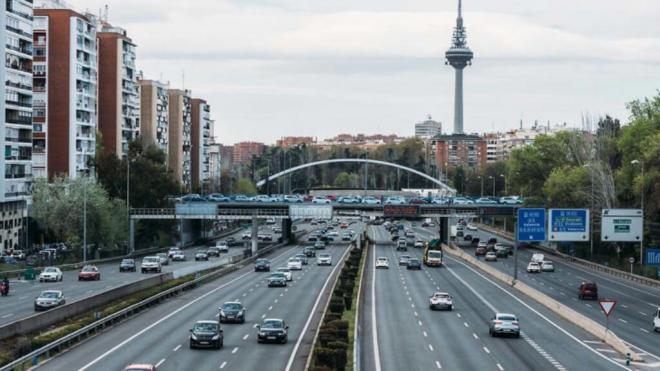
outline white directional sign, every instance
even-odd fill
[[[641,209],[603,209],[602,214],[602,225],[601,240],[615,242],[641,242],[643,230],[643,214]]]
[[[617,303],[617,301],[616,300],[612,300],[606,299],[608,300],[601,300],[600,299],[599,304],[602,310],[608,318],[613,311]]]
[[[333,211],[332,205],[322,205],[318,204],[314,205],[295,204],[290,206],[290,215],[291,219],[331,219]]]

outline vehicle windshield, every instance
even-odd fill
[[[134,264],[134,261],[132,260],[131,260],[126,259],[122,260],[121,264],[126,265],[130,265]]]
[[[84,267],[82,270],[82,272],[95,272],[96,270],[96,268],[94,267]]]
[[[261,328],[276,329],[281,329],[285,326],[283,326],[283,321],[277,320],[266,320],[261,326]]]
[[[55,268],[45,268],[44,271],[46,273],[53,273],[57,272],[57,269]]]
[[[222,310],[229,310],[231,311],[236,310],[240,310],[242,307],[242,305],[238,303],[225,303],[222,308],[224,309]]]
[[[278,272],[289,272],[291,271],[287,268],[278,268]]]
[[[156,255],[159,257],[163,257],[161,258],[167,257],[167,254],[164,253],[160,253]]]
[[[409,263],[414,264],[420,263],[421,262],[417,259],[409,259]]]
[[[282,273],[274,273],[269,276],[272,278],[284,278],[284,274]]]
[[[259,265],[263,264],[267,264],[268,262],[267,260],[263,259],[258,259],[256,262],[256,264],[260,264]]]
[[[44,299],[54,299],[58,298],[59,294],[56,292],[42,292],[39,297],[39,298]]]
[[[217,332],[218,330],[219,325],[215,323],[206,322],[204,323],[196,323],[194,326],[193,331],[196,332]]]
[[[409,260],[410,258],[410,257],[406,255],[402,255],[401,257],[400,255],[400,260]]]
[[[429,251],[428,256],[430,258],[440,258],[442,257],[442,253],[438,251]]]
[[[322,258],[328,258],[331,256],[328,254],[320,254],[319,257]]]
[[[501,315],[497,317],[498,320],[507,321],[516,321],[516,318],[513,316],[512,316]]]
[[[147,257],[143,259],[146,261],[144,262],[158,262],[159,260],[159,258],[157,257]]]

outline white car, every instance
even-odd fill
[[[530,273],[540,273],[541,271],[541,266],[536,262],[530,262],[527,267],[527,272]]]
[[[227,242],[225,241],[220,241],[216,243],[216,247],[220,253],[225,253],[229,252],[229,248]]]
[[[544,261],[544,255],[540,253],[534,253],[531,258],[531,261],[540,264]]]
[[[34,306],[35,311],[47,310],[65,304],[65,299],[62,291],[56,290],[47,290],[41,292],[37,298],[35,299]]]
[[[251,232],[244,232],[241,237],[243,240],[247,239],[251,239],[252,237]]]
[[[322,253],[318,255],[317,260],[317,265],[332,265],[332,257],[330,254],[326,253]]]
[[[167,254],[169,259],[173,258],[174,254],[181,251],[178,247],[172,247],[174,248],[170,248]]]
[[[18,260],[23,260],[26,258],[25,253],[21,250],[14,250],[11,255],[14,258]]]
[[[406,200],[402,197],[389,197],[385,200],[385,204],[388,205],[402,205],[406,204]]]
[[[293,277],[291,269],[287,267],[279,267],[276,272],[281,273],[285,275],[287,281],[292,281],[293,279]]]
[[[432,310],[440,310],[445,309],[451,311],[453,308],[453,300],[450,294],[443,292],[436,292],[430,297],[429,302],[429,308]]]
[[[544,272],[554,272],[555,269],[552,261],[543,261],[541,265],[541,270]]]
[[[167,254],[165,253],[159,253],[155,256],[157,256],[161,259],[160,260],[161,265],[169,265],[169,259]]]
[[[312,200],[312,203],[315,204],[330,204],[331,202],[331,200],[324,197],[315,196]]]
[[[376,269],[382,268],[385,269],[389,269],[389,261],[387,257],[378,257],[376,260]]]
[[[416,240],[418,241],[415,241],[414,246],[416,248],[423,248],[424,246],[424,242],[420,240]]]
[[[477,231],[477,227],[476,226],[472,224],[468,224],[466,228],[471,231]]]
[[[172,255],[172,261],[185,261],[186,259],[186,257],[183,251],[178,251]]]
[[[59,268],[55,267],[46,267],[39,276],[39,282],[56,282],[61,281],[63,280],[63,276],[62,272]]]
[[[145,273],[153,271],[154,272],[161,273],[161,267],[160,258],[157,256],[147,256],[142,259],[141,266],[141,273]]]
[[[302,270],[302,261],[299,259],[294,257],[289,259],[287,264],[287,268],[288,268],[291,270]]]
[[[380,205],[381,203],[382,202],[378,199],[372,196],[366,196],[362,201],[363,204],[374,205]]]
[[[660,331],[660,307],[659,307],[653,320],[654,331]]]

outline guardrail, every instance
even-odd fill
[[[609,267],[583,259],[574,257],[570,255],[562,253],[554,249],[539,244],[533,247],[553,255],[559,257],[568,262],[571,262],[590,269],[608,274],[617,277],[626,279],[633,282],[657,288],[660,288],[660,281],[635,274],[633,274],[617,269]],[[485,225],[477,224],[478,227],[488,232],[510,240],[514,240],[513,234],[496,229]]]
[[[6,365],[1,367],[0,371],[23,370],[26,364],[34,365],[38,363],[39,357],[44,356],[49,357],[51,353],[60,351],[81,340],[88,338],[109,327],[165,299],[197,286],[202,283],[216,279],[222,276],[236,271],[253,262],[258,258],[276,249],[288,245],[284,242],[258,250],[254,256],[245,259],[240,256],[233,256],[227,266],[213,271],[195,279],[164,291],[142,301],[92,323],[13,361]],[[83,302],[88,299],[85,299],[68,305],[73,305]],[[306,232],[296,232],[297,235],[301,235]],[[103,296],[106,292],[99,294]]]

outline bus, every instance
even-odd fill
[[[423,263],[427,266],[434,267],[438,267],[442,266],[443,262],[443,255],[442,246],[440,240],[435,239],[426,243],[425,246],[423,258]]]

